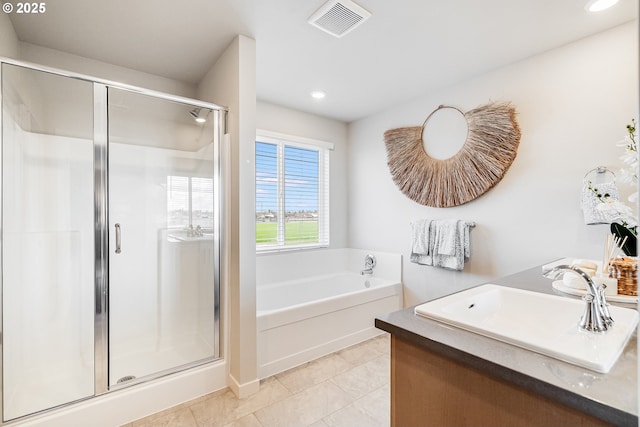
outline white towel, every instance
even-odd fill
[[[434,242],[434,255],[446,255],[450,256],[456,254],[458,242],[458,226],[459,220],[451,219],[441,220],[435,221],[435,228],[436,238]]]
[[[410,260],[415,263],[460,271],[464,269],[464,264],[469,258],[470,254],[469,233],[470,225],[464,221],[451,219],[442,220],[422,220],[412,223],[412,247]]]
[[[434,243],[434,258],[433,265],[438,267],[462,271],[464,267],[464,250],[465,246],[464,239],[464,227],[459,225],[464,222],[457,220],[441,220],[434,223],[438,237]]]
[[[432,265],[432,254],[429,250],[431,241],[430,236],[430,228],[431,220],[419,220],[412,223],[411,222],[412,232],[411,253],[410,260],[415,263],[427,265]]]

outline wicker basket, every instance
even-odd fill
[[[609,265],[609,277],[617,279],[618,283],[618,295],[638,296],[637,278],[638,260],[631,258],[625,257],[623,258],[616,258],[611,261]]]

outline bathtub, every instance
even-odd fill
[[[402,308],[401,255],[380,252],[351,249],[329,250],[259,256],[257,264],[257,317],[258,375],[261,379],[378,335],[380,331],[374,327],[374,320],[376,316]],[[364,269],[364,258],[369,252],[378,259],[373,274],[361,275],[360,270]]]

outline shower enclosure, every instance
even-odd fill
[[[9,421],[219,359],[219,290],[220,220],[219,143],[226,111],[220,106],[88,78],[15,61],[1,60],[1,279],[1,334],[2,422]]]

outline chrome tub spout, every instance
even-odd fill
[[[367,254],[365,257],[365,261],[364,270],[361,270],[360,274],[362,275],[369,274],[373,274],[373,268],[376,266],[377,262],[375,257],[371,254]]]

